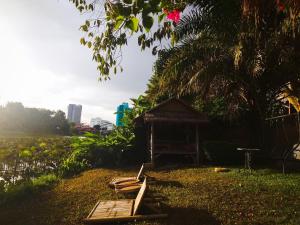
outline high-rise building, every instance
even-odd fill
[[[76,124],[80,124],[81,120],[82,105],[70,104],[68,106],[68,110],[67,119],[71,122],[75,123]]]
[[[128,103],[123,103],[117,107],[116,120],[116,124],[117,128],[119,126],[123,126],[122,119],[126,110],[130,110]]]

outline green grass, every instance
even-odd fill
[[[56,175],[52,174],[47,174],[49,175],[43,175],[37,178],[32,179],[29,181],[22,183],[18,185],[14,185],[8,186],[6,191],[1,190],[0,195],[0,206],[6,204],[8,203],[6,202],[12,202],[25,199],[30,198],[46,189],[50,189],[52,187],[57,183],[58,183],[59,179]]]
[[[180,169],[152,171],[148,173],[158,180],[150,186],[150,192],[154,195],[161,196],[164,210],[170,215],[166,220],[136,222],[131,224],[158,225],[234,225],[272,225],[276,224],[287,225],[300,225],[300,174],[283,175],[269,170],[260,170],[250,173],[234,168],[229,173],[215,173],[212,168],[184,168]],[[63,180],[54,188],[29,198],[8,204],[0,208],[0,218],[1,224],[14,225],[44,225],[51,224],[60,225],[83,224],[82,220],[89,212],[97,200],[117,199],[113,191],[106,186],[112,177],[117,176],[135,175],[138,169],[122,170],[97,169],[84,172],[75,178]]]

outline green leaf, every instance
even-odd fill
[[[171,46],[173,46],[174,47],[177,41],[176,36],[173,32],[171,35]]]
[[[165,12],[164,14],[163,12],[162,14],[158,16],[158,22],[160,23],[166,16]]]
[[[19,157],[25,158],[28,157],[32,157],[32,152],[30,150],[26,149],[25,149],[21,151],[20,150]]]
[[[159,46],[155,46],[152,50],[152,54],[155,55],[157,54],[157,47]]]
[[[144,27],[147,32],[149,32],[152,26],[154,21],[152,17],[150,16],[145,16],[144,15],[143,20],[142,22]]]
[[[86,25],[82,25],[81,28],[83,31],[87,32],[88,30],[88,26]]]
[[[143,18],[147,16],[152,12],[151,9],[151,5],[149,3],[145,3],[143,7],[142,14],[142,16]]]
[[[134,18],[131,18],[132,23],[133,21],[133,30],[136,32],[138,29],[139,20],[135,17],[133,17]]]
[[[88,42],[87,43],[88,48],[91,48],[92,47],[92,43],[90,41]]]
[[[124,21],[124,17],[123,16],[119,16],[116,18],[116,22],[114,28],[115,30],[119,29],[121,25],[122,25]]]
[[[132,4],[132,0],[124,0],[122,1],[126,4]]]
[[[125,21],[119,20],[117,21],[116,22],[114,28],[116,30],[118,30],[123,23]]]
[[[138,30],[138,25],[139,21],[136,17],[132,17],[131,19],[126,22],[126,27],[135,32]]]
[[[131,13],[131,7],[120,7],[119,10],[119,15],[121,15],[125,17],[129,17]]]
[[[78,5],[78,9],[81,13],[84,9],[84,8],[81,4],[79,7]]]
[[[145,34],[143,34],[139,36],[138,39],[138,45],[140,46],[145,39]]]
[[[93,11],[94,9],[94,8],[93,4],[90,4],[89,6],[89,10]]]
[[[153,0],[149,1],[149,2],[151,10],[152,13],[156,13],[161,12],[161,7],[159,5],[161,1],[159,0]]]
[[[84,45],[86,44],[86,42],[84,38],[81,38],[80,41],[81,44]]]

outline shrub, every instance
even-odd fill
[[[114,144],[107,145],[107,139],[89,133],[84,137],[77,137],[73,138],[72,149],[72,153],[66,158],[64,160],[60,168],[61,175],[65,177],[71,176],[79,173],[89,168],[102,167],[113,167],[119,165],[122,149],[120,146],[114,146]]]
[[[59,181],[59,179],[56,175],[52,174],[48,174],[38,177],[39,178],[34,178],[28,181],[14,184],[8,184],[4,182],[0,182],[0,205],[5,203],[7,202],[32,196],[34,194],[46,189],[50,188]]]
[[[207,141],[203,143],[203,149],[207,160],[213,163],[220,164],[239,164],[243,162],[243,154],[240,152],[236,150],[238,146],[235,144],[227,142],[221,141]]]
[[[64,160],[60,168],[60,174],[64,177],[68,177],[77,174],[90,167],[88,162],[85,158],[83,152],[80,152],[80,150],[76,150],[78,151],[74,151],[69,157]]]
[[[19,180],[29,180],[34,177],[39,177],[42,175],[52,173],[57,173],[62,162],[64,158],[68,157],[71,153],[70,145],[71,143],[71,139],[62,137],[27,137],[25,138],[0,138],[0,175],[5,181],[9,183],[16,178]]]
[[[46,174],[48,175],[43,175],[37,178],[32,179],[32,185],[34,189],[39,190],[51,187],[59,181],[59,178],[54,174]]]

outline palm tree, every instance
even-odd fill
[[[176,38],[178,42],[176,46],[160,51],[158,59],[155,64],[154,69],[154,73],[149,83],[147,92],[148,96],[152,96],[153,99],[158,99],[162,96],[174,97],[172,96],[199,95],[205,97],[217,95],[219,91],[230,88],[235,85],[235,81],[234,60],[232,56],[235,50],[234,46],[238,40],[238,28],[240,25],[240,4],[235,0],[228,1],[210,1],[215,4],[202,6],[196,5],[187,15],[182,18],[175,31]],[[229,83],[228,77],[232,77]],[[224,21],[222,18],[228,18]]]
[[[193,95],[208,98],[212,96],[224,96],[228,104],[228,110],[231,114],[239,111],[240,105],[244,104],[255,120],[255,124],[262,130],[262,125],[272,106],[284,88],[291,83],[297,83],[300,75],[300,70],[298,66],[300,62],[300,43],[298,26],[295,30],[295,23],[299,25],[299,21],[292,23],[289,16],[280,11],[275,6],[270,10],[260,11],[260,24],[256,24],[255,15],[251,18],[241,16],[245,11],[240,10],[240,2],[236,0],[229,1],[210,1],[211,5],[198,5],[185,16],[181,20],[175,30],[176,45],[160,51],[152,79],[156,83],[148,88],[148,94],[154,99],[162,95],[177,96]],[[255,8],[251,4],[249,10]]]

